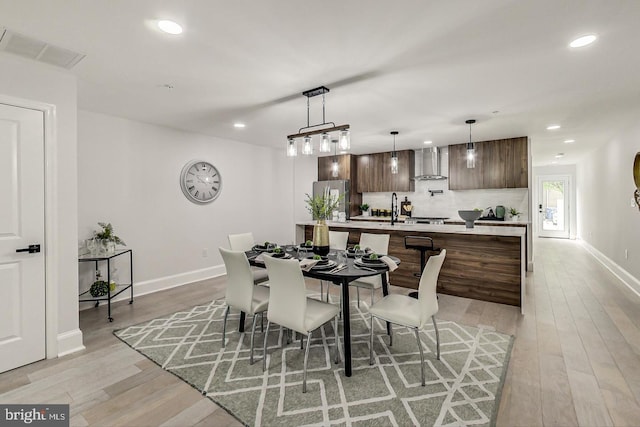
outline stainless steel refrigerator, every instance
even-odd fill
[[[330,180],[328,181],[318,181],[313,183],[313,197],[320,196],[324,194],[327,189],[330,195],[335,198],[339,197],[340,195],[344,195],[340,202],[338,209],[338,213],[345,213],[346,219],[349,219],[350,203],[349,197],[350,193],[350,180]]]

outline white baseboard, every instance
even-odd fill
[[[86,349],[83,343],[83,335],[81,329],[74,329],[76,330],[68,331],[57,335],[58,355],[51,355],[51,357],[60,357],[79,351]]]
[[[579,240],[584,247],[605,267],[613,273],[619,280],[640,297],[640,281],[616,263],[587,242],[583,240]]]
[[[158,278],[140,282],[134,281],[134,298],[140,296],[180,286],[199,281],[208,279],[226,274],[226,270],[224,264],[220,265],[173,275]],[[129,290],[127,290],[111,300],[114,302],[124,300],[128,300],[130,296]],[[96,305],[92,302],[80,303],[80,310],[92,308]]]

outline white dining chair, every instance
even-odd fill
[[[228,239],[231,251],[241,251],[246,252],[252,250],[255,244],[254,236],[250,231],[246,233],[234,234],[228,234]],[[264,268],[252,267],[252,272],[254,284],[264,284],[263,282],[269,281],[267,272]]]
[[[389,234],[383,234],[361,233],[360,238],[359,245],[361,249],[370,248],[375,253],[381,255],[387,255],[390,236]],[[382,287],[382,280],[381,275],[375,275],[377,276],[365,277],[355,280],[348,285],[356,287],[357,293],[357,303],[359,308],[360,300],[359,289],[362,288],[370,290],[371,294],[371,303],[373,306],[374,298],[374,292]]]
[[[253,317],[252,328],[250,342],[250,364],[253,364],[254,342],[257,314],[261,314],[268,310],[269,302],[269,288],[262,286],[254,286],[252,274],[250,266],[244,251],[233,251],[222,248],[218,248],[221,254],[225,265],[227,276],[227,284],[225,300],[226,306],[223,323],[222,342],[222,348],[226,347],[226,325],[231,306]]]
[[[345,251],[347,248],[349,232],[343,232],[333,231],[329,230],[329,244],[330,250],[339,251]],[[321,280],[320,283],[320,299],[323,300],[323,289],[324,281]],[[330,284],[327,284],[327,292],[326,301],[329,302],[329,288]]]
[[[374,317],[384,321],[414,329],[420,353],[422,386],[425,386],[424,357],[420,331],[422,331],[431,317],[434,326],[436,337],[437,359],[440,360],[440,340],[435,315],[438,311],[438,302],[436,294],[437,280],[446,255],[446,250],[443,249],[440,254],[429,258],[420,279],[417,299],[406,295],[390,294],[373,304],[369,311],[371,317],[370,332],[370,365],[374,364],[373,353],[373,325]],[[393,340],[392,329],[390,326],[389,345],[392,346]]]
[[[269,310],[267,314],[268,321],[264,337],[263,352],[263,371],[267,371],[267,363],[266,356],[268,335],[271,323],[275,323],[283,327],[307,336],[307,340],[304,359],[303,372],[303,393],[306,393],[307,363],[311,340],[313,331],[334,318],[335,353],[335,364],[340,362],[339,351],[338,318],[339,307],[307,297],[305,282],[298,260],[292,259],[278,259],[270,257],[265,257],[265,262],[270,278],[270,289]]]

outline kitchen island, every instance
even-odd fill
[[[525,227],[485,226],[468,229],[463,225],[449,224],[406,224],[400,223],[393,225],[385,222],[355,221],[345,223],[328,221],[329,229],[339,231],[349,231],[349,245],[358,244],[361,232],[372,233],[390,234],[389,254],[398,257],[402,262],[397,270],[390,274],[390,284],[413,289],[418,289],[419,279],[415,274],[420,272],[420,254],[418,250],[405,248],[405,236],[424,236],[433,238],[435,247],[447,249],[447,256],[439,276],[437,292],[446,294],[518,306],[524,306],[526,255]],[[296,237],[298,241],[311,240],[314,221],[297,223]]]

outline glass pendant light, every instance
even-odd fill
[[[395,144],[395,139],[399,132],[397,131],[391,131],[390,134],[393,135],[393,150],[391,154],[391,173],[394,174],[398,174],[398,159]]]
[[[341,132],[340,130],[339,143],[339,147],[341,151],[348,151],[350,148],[350,134],[349,130],[342,130]]]
[[[471,125],[477,121],[473,119],[466,120],[466,122],[469,126],[469,143],[467,143],[467,155],[466,164],[467,168],[475,168],[475,159],[476,157],[475,148],[471,138]]]
[[[287,157],[293,157],[297,156],[297,147],[295,141],[295,139],[291,138],[288,140],[287,151]]]
[[[304,155],[311,155],[313,154],[313,150],[312,137],[310,136],[305,136],[304,139],[302,151],[303,156]]]
[[[323,133],[321,137],[321,141],[319,149],[319,152],[324,153],[330,153],[331,149],[331,144],[330,137],[328,133]]]

